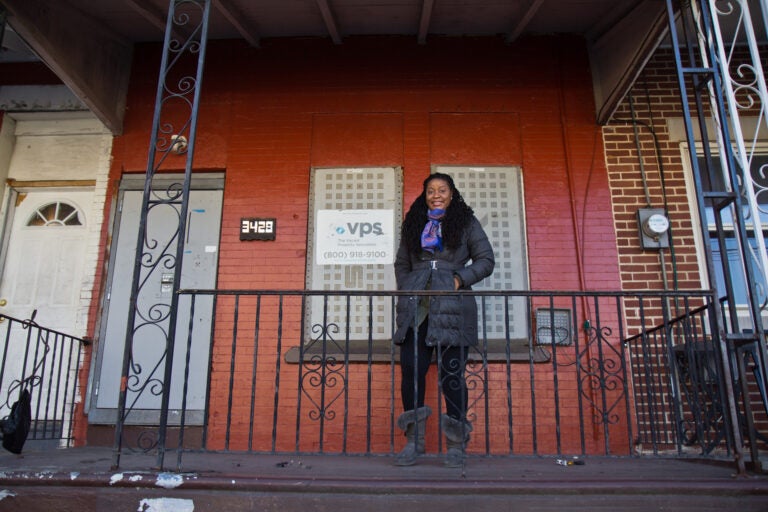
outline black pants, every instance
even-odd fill
[[[400,349],[402,380],[401,392],[404,410],[408,411],[424,405],[425,389],[425,379],[435,351],[439,362],[439,376],[443,396],[445,400],[447,414],[455,419],[463,419],[466,413],[468,396],[465,379],[466,347],[441,347],[427,346],[425,342],[427,333],[428,320],[424,320],[418,330],[417,340],[414,340],[413,328],[409,329]],[[414,352],[414,341],[418,342]],[[418,398],[414,400],[416,393]]]

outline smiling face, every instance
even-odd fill
[[[425,189],[425,197],[427,206],[430,210],[437,209],[447,210],[448,207],[452,199],[452,191],[449,183],[443,179],[439,178],[435,178],[428,182]]]

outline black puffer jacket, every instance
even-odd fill
[[[495,264],[493,249],[479,221],[474,216],[463,234],[461,245],[455,249],[445,249],[438,253],[423,252],[417,255],[409,252],[404,243],[400,244],[394,264],[398,290],[424,290],[429,281],[431,290],[454,290],[454,275],[459,276],[462,290],[470,290],[473,285],[491,274]],[[434,296],[429,298],[429,308],[427,345],[456,346],[476,345],[478,341],[477,322],[477,308],[475,296]],[[400,296],[397,303],[397,329],[393,339],[396,344],[402,343],[409,327],[413,327],[419,296]]]

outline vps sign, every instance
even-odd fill
[[[347,227],[349,231],[352,235],[358,234],[361,239],[367,235],[384,235],[381,222],[376,222],[372,223],[368,222],[356,222],[354,223],[347,223]]]
[[[394,210],[318,210],[316,217],[315,262],[319,265],[384,264],[392,264],[394,257]]]

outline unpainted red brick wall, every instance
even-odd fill
[[[662,258],[658,250],[642,250],[638,233],[637,210],[641,208],[668,208],[674,256],[667,250],[662,253],[665,258],[668,288],[701,289],[700,271],[694,245],[691,219],[680,146],[669,138],[667,119],[682,117],[682,108],[672,52],[660,50],[648,64],[628,97],[619,106],[612,118],[603,129],[606,160],[613,202],[623,290],[663,289]],[[636,118],[640,123],[637,128],[646,181],[644,185],[632,121],[632,107]],[[646,200],[645,187],[647,187],[650,202]]]
[[[624,290],[664,288],[662,264],[666,265],[666,280],[670,289],[698,289],[702,287],[701,270],[695,251],[690,202],[686,189],[683,161],[688,155],[679,142],[670,138],[669,121],[683,119],[683,109],[672,50],[662,48],[655,53],[640,75],[636,83],[603,130],[604,150],[615,217],[622,286]],[[638,233],[637,210],[645,207],[667,208],[670,220],[673,250],[664,251],[664,262],[656,250],[642,250]],[[743,116],[758,116],[756,104],[754,110],[744,109],[739,112]],[[692,115],[696,116],[692,93],[688,91]],[[636,141],[633,126],[633,107],[638,132]],[[644,186],[647,186],[650,201],[646,200]],[[643,171],[647,180],[643,184]]]
[[[639,290],[696,290],[706,287],[701,278],[705,271],[697,256],[694,238],[694,229],[700,229],[691,222],[694,196],[687,193],[684,161],[689,158],[687,149],[682,146],[680,141],[671,137],[670,124],[673,120],[679,122],[683,116],[683,106],[679,89],[673,53],[668,47],[657,51],[642,72],[634,86],[603,129],[604,149],[614,212],[622,289],[626,291]],[[636,211],[647,207],[666,208],[671,222],[670,232],[672,248],[661,251],[641,249]],[[641,326],[638,309],[627,308],[628,335],[636,334]],[[645,326],[662,323],[662,311],[658,308],[644,310],[646,317]],[[760,104],[755,102],[752,108],[743,108],[739,114],[744,117],[758,117]],[[754,399],[759,420],[765,422],[759,395]],[[692,91],[687,91],[692,116],[696,115]],[[737,49],[732,58],[737,63],[743,50]],[[661,355],[666,351],[666,347],[658,345],[657,349]],[[637,136],[632,124],[633,115],[637,125]],[[641,392],[637,395],[641,401],[645,393]],[[742,105],[750,105],[749,101],[742,101]],[[690,307],[696,307],[696,301],[690,303]],[[647,186],[649,200],[645,192]],[[745,80],[749,79],[748,71]]]
[[[602,133],[596,125],[590,73],[584,42],[577,38],[557,37],[530,38],[508,45],[498,38],[437,38],[419,46],[409,38],[353,38],[338,46],[323,40],[266,40],[261,48],[251,48],[241,42],[212,42],[208,47],[194,163],[196,171],[226,171],[219,259],[218,289],[305,289],[310,175],[312,167],[341,166],[403,166],[405,208],[419,193],[432,165],[521,165],[524,177],[527,248],[531,288],[537,290],[619,290],[621,285],[610,188],[604,159]],[[160,48],[150,45],[137,47],[123,135],[115,139],[111,179],[116,185],[122,174],[146,170]],[[231,326],[219,321],[213,355],[213,397],[222,398],[227,391]],[[277,217],[278,234],[275,242],[245,242],[238,240],[241,217]],[[214,402],[210,425],[220,427],[224,417],[220,402]],[[258,350],[277,358],[274,341],[262,340]],[[177,123],[185,118],[183,108],[168,107],[169,119]],[[552,397],[543,385],[538,407],[552,407]],[[564,408],[563,425],[578,421],[576,410]],[[527,366],[513,369],[522,383],[530,381]],[[551,366],[540,366],[538,378],[551,382]],[[373,409],[389,410],[390,402],[378,395]],[[247,426],[248,409],[239,401],[237,415]],[[541,430],[552,426],[551,415],[541,415]],[[494,428],[506,428],[505,414],[493,420]],[[263,386],[273,386],[274,376],[265,369]],[[288,335],[299,341],[298,323]],[[285,383],[295,382],[285,364]],[[175,164],[171,158],[162,168],[172,171]],[[588,308],[582,308],[580,322],[590,315]],[[245,433],[239,429],[234,436],[241,442]],[[530,429],[518,439],[530,437]],[[105,254],[109,235],[104,236]],[[504,372],[500,365],[491,372]]]

